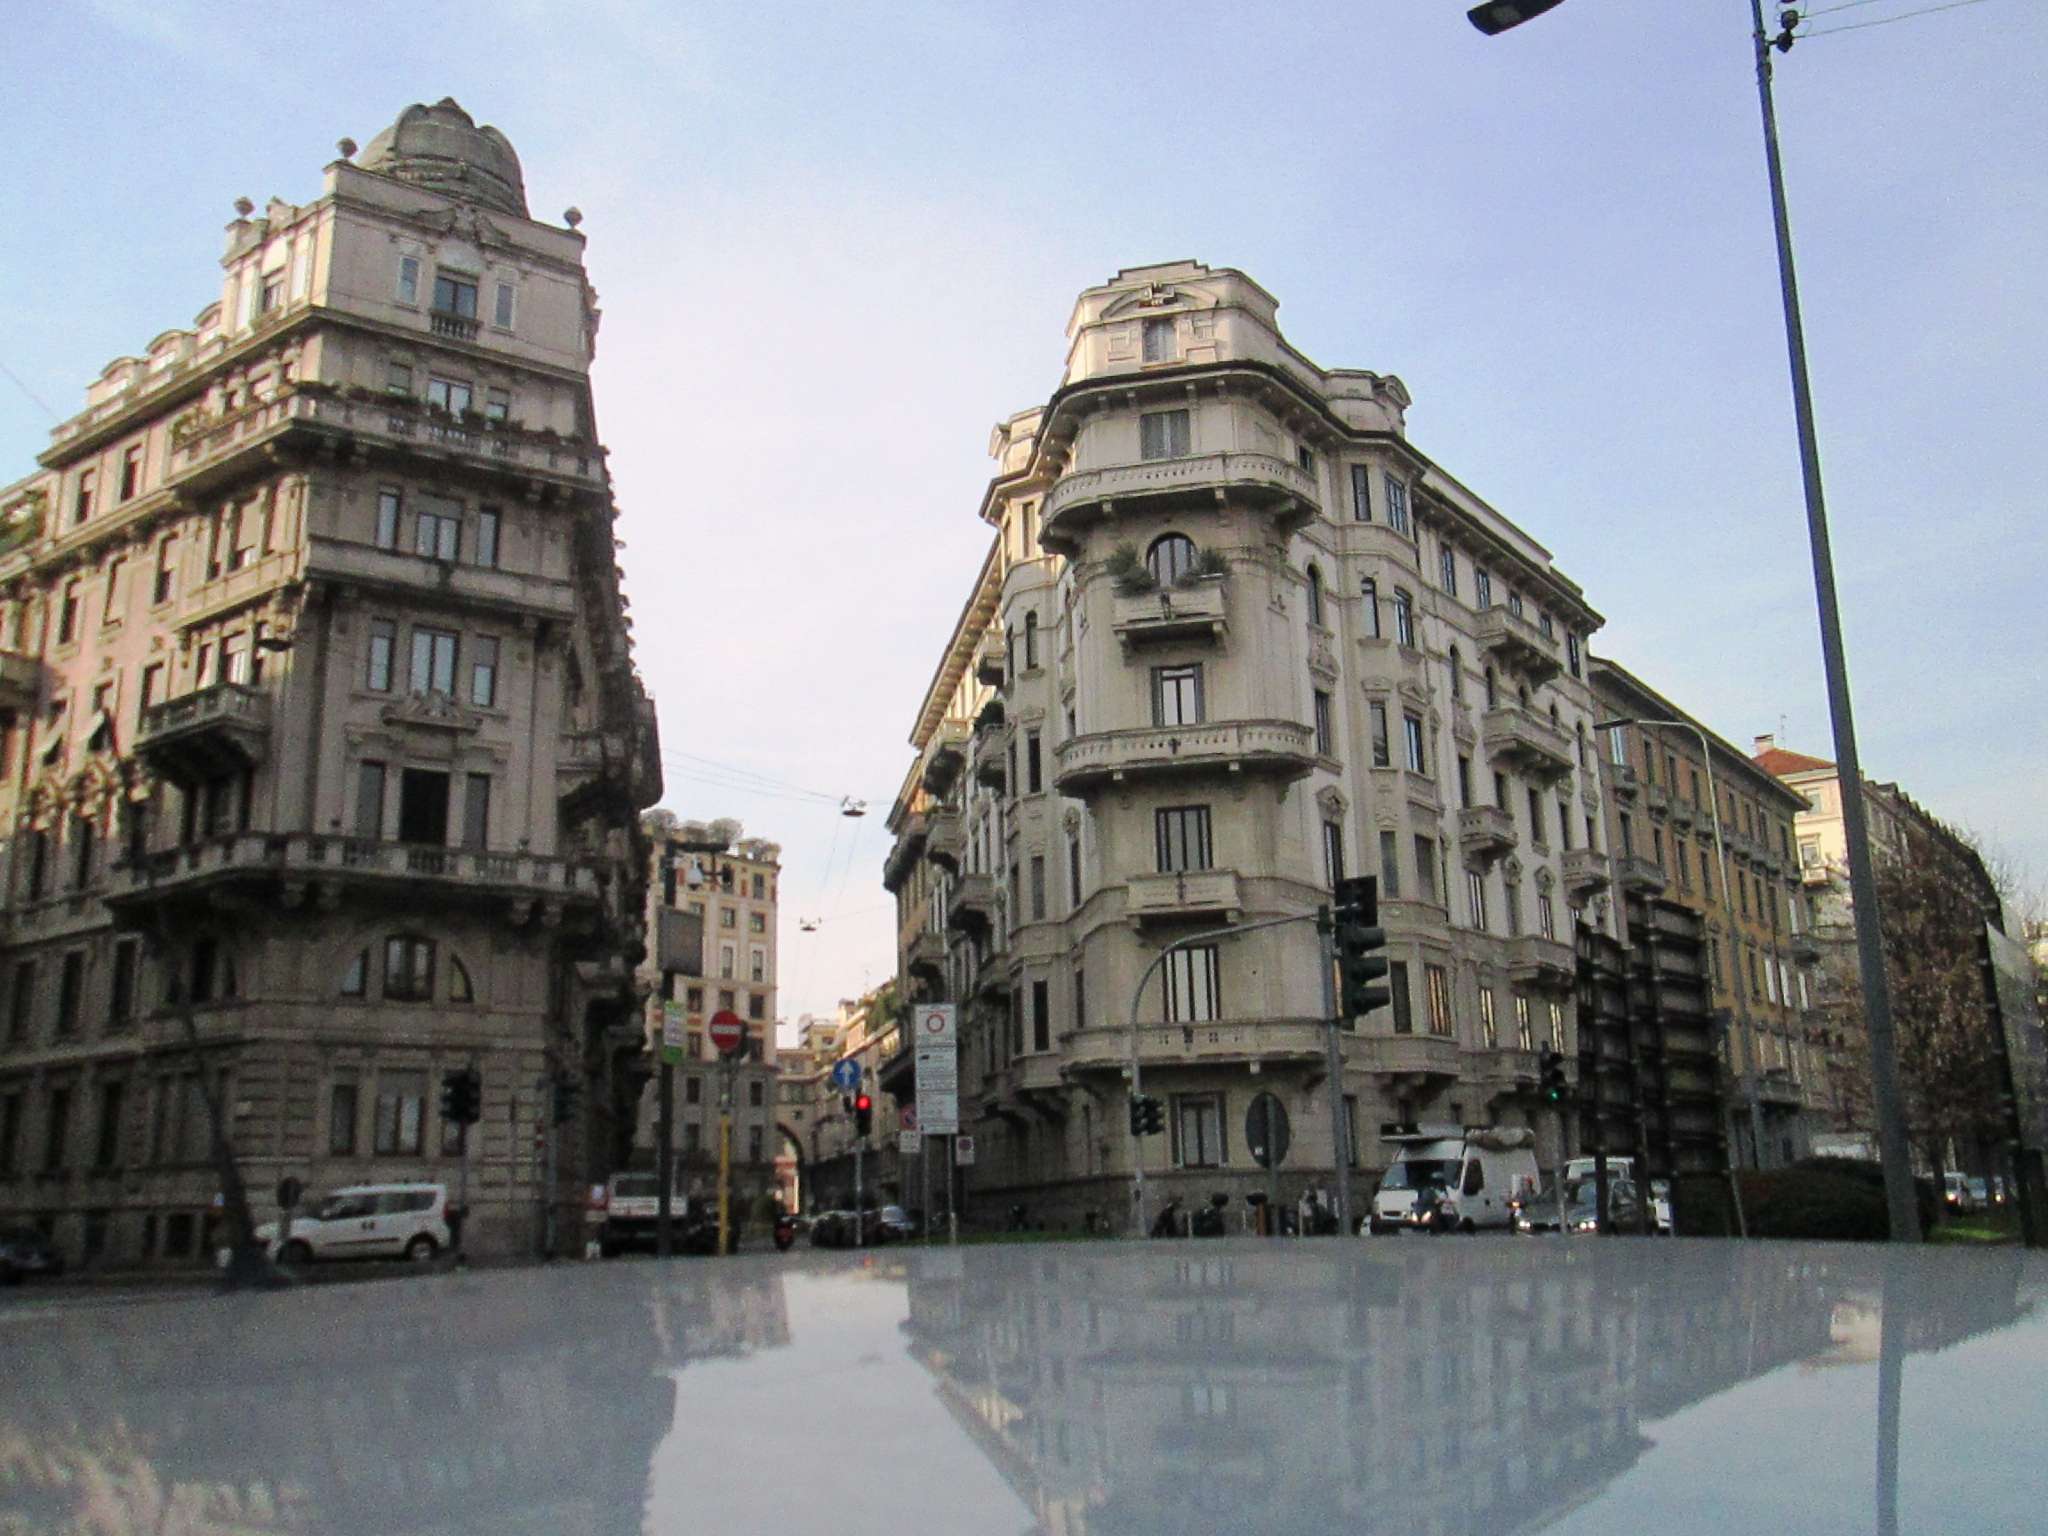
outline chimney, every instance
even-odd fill
[[[1775,748],[1775,734],[1757,734],[1754,738],[1753,755],[1760,755]]]

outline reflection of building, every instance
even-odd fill
[[[1772,1250],[1726,1245],[1676,1263],[1654,1244],[1407,1246],[1383,1258],[1331,1247],[1182,1243],[1143,1250],[979,1251],[919,1257],[910,1267],[909,1349],[934,1375],[941,1401],[1051,1533],[1204,1529],[1325,1530],[1367,1522],[1372,1530],[1501,1532],[1540,1529],[1591,1498],[1650,1450],[1652,1423],[1790,1362],[1829,1357],[1844,1303],[1898,1296],[1913,1349],[1930,1348],[2013,1320],[2023,1261],[1988,1266],[1966,1298],[1896,1277],[1881,1249],[1806,1250],[1795,1263]],[[1898,1273],[1938,1280],[1939,1257],[1889,1256]]]
[[[308,1296],[223,1306],[188,1301],[126,1312],[176,1316],[171,1328],[69,1316],[38,1326],[27,1348],[12,1348],[0,1394],[0,1504],[42,1529],[227,1533],[359,1531],[554,1536],[640,1533],[652,1454],[674,1427],[675,1372],[702,1358],[738,1356],[790,1342],[781,1276],[764,1270],[743,1278],[680,1267],[652,1272],[610,1267],[466,1280],[468,1304],[442,1286],[344,1286]],[[304,1306],[317,1306],[319,1326],[305,1327]]]
[[[1738,748],[1705,729],[1711,762],[1702,759],[1701,736],[1691,729],[1646,723],[1611,727],[1600,749],[1620,885],[1633,897],[1686,909],[1702,921],[1711,1009],[1729,1022],[1720,1039],[1741,1163],[1775,1167],[1806,1153],[1829,1099],[1811,968],[1818,953],[1801,886],[1792,828],[1805,799]],[[1614,661],[1596,657],[1591,664],[1592,685],[1604,715],[1643,721],[1692,721],[1693,717]]]
[[[408,109],[354,159],[336,159],[308,204],[236,205],[215,303],[105,369],[24,482],[0,490],[0,1069],[0,1219],[49,1225],[74,1261],[195,1260],[220,1179],[209,1156],[208,1086],[222,1102],[252,1190],[290,1173],[316,1188],[391,1179],[456,1181],[456,1138],[437,1112],[441,1076],[470,1063],[481,1068],[483,1119],[470,1137],[471,1247],[506,1252],[531,1244],[543,1188],[536,1136],[556,1135],[557,1200],[571,1197],[615,1135],[617,1041],[631,1038],[642,872],[636,813],[661,791],[653,709],[633,663],[614,548],[616,516],[589,383],[598,317],[579,232],[530,218],[517,158],[503,136],[448,102]],[[556,1132],[546,1105],[548,1075],[579,1080],[577,1113]]]
[[[973,1193],[1057,1222],[1124,1212],[1132,1169],[1125,1082],[1134,990],[1169,940],[1242,925],[1244,932],[1178,952],[1146,985],[1138,1040],[1147,1091],[1167,1101],[1167,1137],[1143,1150],[1160,1187],[1191,1198],[1264,1186],[1240,1133],[1253,1095],[1277,1094],[1293,1126],[1287,1197],[1332,1175],[1334,1123],[1351,1114],[1356,1161],[1384,1165],[1384,1121],[1533,1124],[1551,1162],[1557,1125],[1536,1096],[1536,1052],[1547,1043],[1573,1054],[1573,928],[1579,914],[1614,932],[1583,645],[1602,620],[1540,544],[1430,461],[1404,435],[1408,392],[1395,377],[1317,367],[1278,332],[1275,301],[1241,272],[1179,262],[1123,271],[1076,302],[1062,387],[994,429],[996,472],[979,511],[994,535],[918,709],[883,880],[898,899],[899,972],[906,997],[960,1004],[962,1128],[977,1138]],[[1258,919],[1311,916],[1343,873],[1379,876],[1394,1003],[1345,1033],[1341,1082],[1326,1082],[1319,939],[1310,921],[1256,929]]]

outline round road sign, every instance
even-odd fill
[[[1253,1098],[1247,1110],[1245,1125],[1246,1144],[1256,1163],[1263,1168],[1273,1168],[1283,1161],[1291,1143],[1291,1130],[1285,1107],[1279,1098],[1270,1092],[1262,1092]]]
[[[739,1050],[744,1041],[746,1033],[745,1025],[740,1016],[729,1010],[720,1010],[712,1015],[708,1027],[708,1035],[713,1046],[722,1054],[729,1055]]]

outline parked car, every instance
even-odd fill
[[[1571,1236],[1598,1232],[1598,1188],[1596,1179],[1586,1178],[1566,1188],[1564,1231]],[[1631,1180],[1609,1178],[1607,1195],[1607,1212],[1610,1228],[1625,1233],[1640,1231],[1641,1208],[1637,1189]]]
[[[451,1245],[446,1187],[436,1182],[352,1186],[334,1191],[292,1216],[289,1232],[280,1245],[279,1223],[271,1222],[257,1226],[255,1236],[278,1262],[295,1265],[328,1260],[404,1257],[421,1263],[432,1259]],[[225,1265],[226,1250],[219,1256]]]
[[[62,1274],[64,1263],[61,1255],[47,1237],[33,1227],[0,1228],[0,1284],[15,1285],[30,1277],[53,1278]]]
[[[1654,1230],[1658,1235],[1672,1235],[1674,1231],[1670,1181],[1665,1179],[1652,1179],[1649,1184]]]
[[[883,1206],[877,1214],[880,1235],[883,1241],[901,1241],[914,1239],[921,1234],[920,1220],[900,1205]]]
[[[1991,1198],[1987,1180],[1982,1177],[1971,1177],[1968,1181],[1969,1194],[1976,1210],[1981,1211],[1989,1210],[1991,1206]]]
[[[1957,1171],[1944,1174],[1943,1182],[1944,1205],[1950,1214],[1969,1214],[1981,1209],[1981,1204],[1971,1187],[1972,1181],[1964,1174]]]
[[[602,1258],[636,1250],[655,1252],[658,1246],[660,1180],[656,1172],[622,1172],[613,1174],[603,1186],[593,1186],[586,1215]],[[708,1202],[692,1199],[677,1189],[671,1195],[671,1239],[679,1252],[709,1255],[717,1249],[716,1211]],[[737,1250],[737,1232],[732,1241]]]

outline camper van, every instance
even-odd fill
[[[1371,1233],[1410,1230],[1471,1232],[1486,1228],[1510,1228],[1512,1199],[1532,1197],[1540,1182],[1532,1132],[1520,1128],[1390,1125],[1382,1129],[1382,1141],[1396,1147],[1394,1158],[1373,1197],[1368,1225]]]

